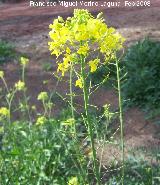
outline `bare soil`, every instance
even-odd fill
[[[55,59],[50,56],[47,45],[48,39],[48,25],[52,23],[53,19],[59,15],[66,17],[72,15],[73,11],[73,8],[67,8],[59,6],[55,7],[46,7],[40,8],[29,7],[29,3],[24,2],[17,4],[0,4],[0,39],[8,40],[14,43],[17,52],[24,53],[28,55],[30,59],[30,64],[27,70],[27,83],[29,91],[31,95],[31,102],[38,105],[38,109],[41,109],[41,105],[37,102],[36,98],[38,93],[43,90],[51,91],[58,87],[58,91],[65,95],[67,91],[67,86],[65,82],[60,83],[56,88],[56,81],[51,72],[46,72],[43,70],[43,66],[46,62],[52,64],[53,71],[56,71]],[[114,26],[126,39],[126,47],[138,40],[147,37],[157,40],[160,40],[160,0],[151,0],[151,7],[136,7],[128,8],[123,5],[119,8],[93,7],[88,8],[95,14],[100,11],[103,11],[107,22],[109,26]],[[144,113],[137,108],[133,108],[124,113],[125,129],[125,136],[127,149],[141,147],[148,147],[156,148],[160,147],[160,139],[156,137],[159,129],[154,123],[145,119]],[[113,108],[117,108],[118,102],[117,93],[113,90],[108,90],[101,88],[92,98],[92,102],[98,106],[101,106],[108,102]],[[0,67],[5,71],[7,80],[10,85],[13,85],[19,78],[20,67],[14,60],[13,62]],[[112,150],[110,147],[110,150],[105,149],[103,158],[104,164],[108,157],[111,156]],[[55,108],[55,112],[64,107],[59,105]],[[113,149],[113,156],[120,151]],[[43,84],[44,79],[48,81],[47,85]]]

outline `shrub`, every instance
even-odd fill
[[[14,46],[9,43],[5,41],[0,40],[0,64],[4,62],[9,61],[13,58],[15,57],[15,52],[13,47]]]
[[[131,102],[132,103],[141,107],[148,107],[146,106],[158,108],[159,107],[160,101],[160,43],[146,39],[144,40],[139,42],[129,48],[125,56],[123,62],[124,67],[125,65],[125,71],[127,72],[125,84],[124,82],[123,86],[123,90],[124,96],[125,98],[130,100]]]

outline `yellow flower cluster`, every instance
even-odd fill
[[[74,85],[80,88],[83,88],[83,85],[82,78],[78,78],[80,79],[76,80],[76,85]]]
[[[48,98],[48,93],[46,92],[40,92],[37,98],[37,100],[44,101],[48,100],[49,96]]]
[[[22,66],[26,66],[29,62],[29,59],[24,57],[21,57],[20,59],[20,63]]]
[[[95,72],[97,69],[98,65],[100,61],[100,59],[97,59],[89,61],[89,65],[91,69],[91,72]]]
[[[67,119],[66,121],[62,121],[62,125],[65,126],[71,126],[75,124],[75,120],[72,118]]]
[[[66,53],[65,57],[63,58],[63,62],[58,64],[58,70],[57,68],[58,73],[60,70],[62,72],[62,76],[64,76],[65,73],[68,69],[70,65],[70,63],[72,60],[72,56],[67,53],[71,53],[70,52],[70,50],[68,47],[66,50],[67,55]]]
[[[37,118],[36,125],[41,125],[45,124],[46,120],[47,121],[46,117],[42,116],[41,116]]]
[[[86,56],[89,50],[89,49],[88,45],[83,45],[82,47],[81,45],[77,52],[80,56],[81,55]]]
[[[73,17],[68,17],[65,22],[62,17],[58,17],[58,19],[55,19],[53,23],[49,27],[51,30],[49,34],[51,41],[48,43],[51,54],[55,54],[57,58],[61,55],[66,57],[63,60],[63,62],[58,62],[58,72],[62,72],[62,77],[70,68],[70,64],[75,62],[73,55],[76,55],[77,59],[79,59],[81,55],[86,58],[93,50],[101,53],[104,57],[106,62],[110,56],[114,55],[115,51],[120,50],[125,39],[121,35],[116,32],[114,28],[109,28],[101,17],[101,12],[95,19],[87,10],[81,9],[75,9]],[[94,59],[88,63],[86,61],[85,66],[90,65],[91,72],[95,72],[100,64],[99,59]]]
[[[0,110],[0,116],[8,117],[9,115],[9,110],[5,107],[1,107]]]
[[[77,177],[73,177],[69,180],[68,185],[79,185],[78,180],[78,178]]]
[[[25,88],[25,83],[19,80],[16,84],[15,82],[15,88],[19,91],[26,89]]]

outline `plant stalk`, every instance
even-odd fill
[[[70,75],[69,85],[70,87],[70,98],[71,112],[72,118],[75,119],[74,111],[73,98],[73,88],[72,84],[73,78],[73,65],[71,62]],[[76,136],[76,126],[74,123],[74,132]]]
[[[94,143],[94,137],[93,126],[90,119],[88,104],[89,102],[89,95],[86,83],[86,74],[84,68],[84,64],[85,60],[83,56],[81,56],[81,73],[83,84],[83,90],[84,104],[86,117],[88,129],[88,133],[90,138],[92,151],[93,158],[94,172],[96,177],[97,183],[98,185],[102,184],[100,182],[100,178],[99,171],[97,163],[96,151]]]
[[[121,89],[120,78],[120,74],[119,70],[120,72],[119,65],[119,61],[116,57],[116,64],[117,80],[118,89],[119,103],[119,112],[120,128],[121,142],[122,156],[121,154],[122,164],[122,169],[121,174],[122,172],[122,185],[124,185],[124,181],[125,169],[124,165],[125,161],[124,152],[124,124],[123,117],[122,102]]]

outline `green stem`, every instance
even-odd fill
[[[9,124],[11,124],[11,107],[14,96],[16,92],[16,90],[13,90],[13,91],[10,98],[8,99],[7,100],[9,112]]]
[[[3,77],[1,78],[7,91],[8,94],[9,92],[9,90],[6,82],[4,78]]]
[[[71,62],[70,75],[70,79],[69,83],[70,89],[70,100],[71,110],[72,118],[74,119],[75,118],[74,111],[73,98],[73,88],[72,84],[73,76],[73,65]],[[76,132],[76,126],[74,123],[74,131],[75,135],[77,135]]]
[[[27,111],[30,123],[29,122],[30,126],[32,121],[30,113],[29,106],[26,94],[26,92],[24,89],[24,96],[25,104]],[[23,65],[22,70],[22,80],[25,84],[25,65]]]
[[[118,64],[119,62],[116,57],[116,62],[117,78],[118,91],[119,101],[119,114],[120,124],[121,140],[122,154],[121,159],[122,157],[122,185],[124,185],[124,173],[125,175],[124,168],[125,168],[124,165],[125,161],[124,152],[124,123],[123,119],[122,104],[121,89],[120,79],[120,75],[119,70],[120,72],[119,68],[119,64]]]
[[[82,177],[84,184],[86,184],[86,178],[87,180],[86,175],[86,171],[84,171],[83,166],[82,167],[81,163],[82,162],[77,161],[76,163],[76,159],[71,155],[71,159],[77,168],[79,171],[80,169],[80,173]],[[66,145],[63,140],[63,135],[62,137],[59,135],[59,130],[55,129],[57,130],[56,133],[58,133],[57,136],[58,136],[60,140],[62,145],[63,145],[65,149],[69,151],[67,146]],[[79,151],[79,147],[76,146],[76,145],[72,145],[77,148],[73,148],[75,149],[76,152],[78,149],[78,153]],[[79,155],[80,153],[77,154]],[[78,166],[77,163],[77,162],[78,162]]]
[[[100,181],[99,169],[98,168],[97,161],[96,152],[94,144],[94,137],[93,126],[90,119],[88,104],[89,102],[89,95],[86,83],[86,75],[84,67],[84,64],[85,60],[83,56],[81,56],[81,72],[83,83],[83,93],[84,101],[85,111],[87,123],[89,138],[90,136],[91,146],[93,155],[93,159],[94,171],[96,177],[97,183],[99,185],[101,184]]]
[[[24,83],[25,79],[25,66],[23,66],[22,69],[22,80]]]
[[[74,119],[74,114],[73,101],[73,95],[72,82],[73,71],[73,67],[71,63],[70,74],[70,95],[71,109],[72,116]]]

